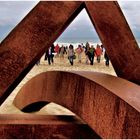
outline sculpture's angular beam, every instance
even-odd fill
[[[50,115],[49,116],[45,115],[23,114],[13,115],[9,114],[5,115],[4,114],[0,114],[0,139],[65,139],[99,139],[100,137],[86,124],[82,121],[77,118],[78,117],[72,116],[59,115],[54,116]]]
[[[61,1],[54,2],[50,1],[42,1],[26,16],[22,22],[18,25],[17,26],[1,44],[0,47],[0,104],[4,101],[11,92],[18,84],[22,79],[29,71],[40,57],[41,57],[47,48],[52,45],[52,44],[57,38],[77,15],[82,9],[83,7],[83,2],[77,1],[78,2],[71,1],[67,2]]]
[[[140,138],[140,103],[139,105],[140,97],[140,87],[137,85],[126,80],[120,78],[105,74],[90,72],[67,72],[56,71],[52,72],[48,72],[40,74],[33,78],[24,85],[15,98],[14,103],[19,109],[26,111],[27,107],[31,111],[39,104],[41,108],[40,102],[43,101],[42,107],[49,102],[54,102],[59,104],[69,109],[80,117],[98,134],[103,138]],[[32,105],[32,108],[29,106]]]
[[[91,19],[100,38],[104,46],[105,47],[110,58],[114,68],[118,76],[124,78],[128,80],[136,83],[140,85],[140,49],[137,44],[135,39],[131,31],[119,6],[117,2],[113,1],[95,1],[93,2],[85,2],[87,11]]]

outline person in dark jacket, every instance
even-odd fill
[[[90,65],[93,65],[94,61],[94,57],[96,52],[94,47],[93,46],[92,44],[90,50],[89,48],[90,56],[89,54]]]
[[[109,58],[107,52],[105,51],[104,55],[105,61],[106,59],[105,64],[107,66],[109,66]]]
[[[89,53],[90,47],[90,45],[87,41],[85,49],[86,60],[86,64],[88,64],[88,62],[90,59],[90,51]]]
[[[54,43],[52,46],[48,48],[45,54],[45,60],[49,59],[48,60],[48,64],[50,65],[54,63],[53,56],[54,58],[53,52],[54,54]]]

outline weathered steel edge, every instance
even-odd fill
[[[66,115],[45,115],[25,114],[0,114],[0,138],[3,139],[48,139],[52,139],[57,138],[61,139],[65,138],[70,139],[86,138],[93,139],[99,139],[100,137],[85,123],[76,116]]]

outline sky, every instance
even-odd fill
[[[39,1],[0,1],[0,40],[3,40],[9,33],[31,10],[38,2]],[[82,10],[82,11],[68,27],[58,39],[58,41],[68,40],[70,39],[71,40],[75,38],[85,39],[89,38],[98,41],[99,39],[97,34],[86,12],[86,10]],[[119,5],[120,5],[123,12],[129,25],[136,39],[140,39],[140,1],[119,1]]]

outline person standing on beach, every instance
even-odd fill
[[[89,53],[90,47],[90,45],[87,41],[85,48],[86,61],[86,64],[88,64],[88,60],[90,60],[90,51]]]
[[[73,60],[74,52],[73,45],[70,44],[68,51],[68,58],[71,65],[73,65]]]
[[[109,58],[106,51],[105,51],[104,55],[105,61],[106,59],[105,64],[107,66],[109,66]]]
[[[54,43],[52,46],[48,48],[45,54],[45,60],[47,57],[48,61],[49,66],[50,65],[54,63],[53,56],[54,58],[53,52],[54,54]]]
[[[58,44],[57,44],[54,49],[55,53],[56,53],[55,57],[59,57],[59,50],[60,48]]]
[[[65,49],[63,45],[62,46],[59,50],[60,58],[60,60],[64,60],[64,57]]]
[[[78,45],[78,49],[77,47],[76,52],[78,56],[78,63],[81,63],[82,55],[83,50],[81,45]]]
[[[96,49],[97,62],[100,63],[102,53],[102,49],[101,49],[99,44],[97,44]]]
[[[90,50],[89,48],[90,56],[89,54],[90,65],[93,65],[94,61],[94,57],[96,52],[94,46],[92,44]]]

